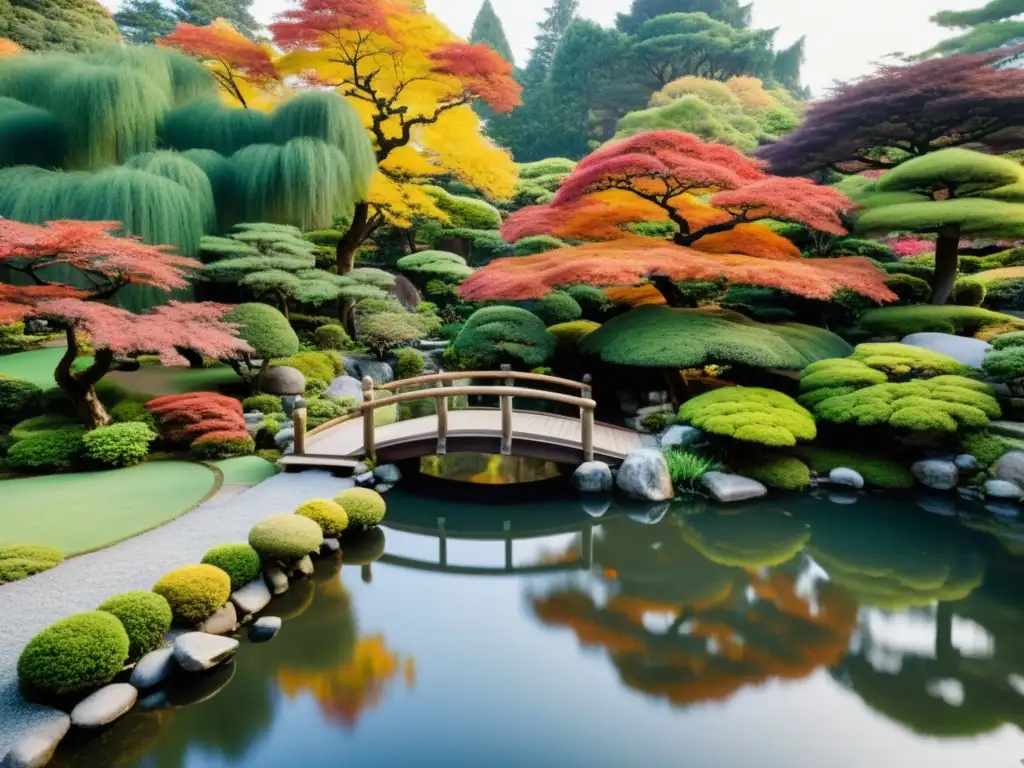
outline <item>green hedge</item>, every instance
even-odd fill
[[[537,316],[548,326],[571,322],[581,319],[583,315],[582,308],[569,293],[562,291],[555,291],[545,296],[539,301],[536,311]]]
[[[260,561],[259,554],[250,546],[246,544],[225,544],[211,548],[204,555],[200,563],[214,566],[228,574],[232,591],[236,591],[257,578],[260,573]]]
[[[43,404],[43,390],[33,383],[9,376],[0,373],[0,423],[13,424],[34,416],[41,412]]]
[[[189,453],[192,458],[202,461],[216,460],[250,454],[255,450],[255,440],[247,434],[223,433],[211,433],[200,437],[193,441],[189,448]]]
[[[4,461],[10,469],[43,473],[69,469],[75,466],[85,454],[84,432],[81,428],[69,427],[31,436],[18,441],[8,451]]]
[[[272,415],[283,414],[283,405],[279,396],[268,394],[260,394],[245,398],[242,402],[243,413],[257,412],[267,415]]]
[[[142,591],[130,591],[112,597],[100,604],[96,610],[111,614],[118,619],[126,631],[129,641],[129,662],[136,661],[146,654],[162,645],[165,634],[169,631],[173,618],[171,607],[165,598],[152,592]]]
[[[350,349],[352,345],[352,341],[349,335],[341,325],[333,324],[329,324],[317,328],[314,332],[314,342],[320,350],[332,350],[341,351]]]
[[[983,303],[986,297],[986,286],[979,281],[971,278],[960,278],[954,285],[952,293],[952,303],[959,306],[980,307]]]

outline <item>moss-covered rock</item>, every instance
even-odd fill
[[[167,600],[162,596],[153,592],[143,591],[129,591],[112,597],[100,604],[97,610],[111,614],[119,620],[127,633],[129,641],[129,661],[133,663],[149,652],[161,646],[165,635],[171,627],[173,616],[171,608]]]
[[[319,551],[323,541],[323,534],[318,523],[305,517],[294,515],[278,515],[266,518],[253,526],[249,533],[249,544],[263,557],[281,559],[295,559]]]
[[[739,474],[752,478],[771,488],[782,490],[793,491],[806,489],[810,484],[810,470],[800,459],[790,456],[776,456],[764,456],[756,460],[741,463],[736,469]]]
[[[908,468],[893,460],[884,457],[867,455],[850,451],[834,450],[813,446],[799,448],[800,457],[817,473],[826,475],[834,469],[842,467],[852,469],[860,474],[868,484],[884,488],[910,488],[916,483],[915,478]]]
[[[814,419],[808,411],[787,395],[773,390],[737,386],[713,390],[687,401],[679,410],[679,420],[711,434],[771,447],[792,447],[799,441],[812,441],[817,435]]]
[[[343,507],[348,517],[349,524],[355,527],[368,528],[378,525],[384,518],[386,511],[386,504],[384,498],[374,490],[365,488],[351,488],[343,491],[336,496],[334,501]]]
[[[247,544],[237,543],[216,546],[207,551],[202,558],[201,563],[214,566],[227,573],[230,579],[231,591],[236,591],[259,576],[260,572],[260,559],[257,551]]]
[[[164,597],[170,605],[175,620],[188,625],[198,624],[210,616],[225,604],[230,597],[231,581],[230,576],[221,569],[209,564],[197,564],[180,567],[166,574],[154,585],[153,592]]]
[[[305,503],[297,509],[294,514],[310,519],[319,526],[325,538],[335,538],[341,535],[348,526],[349,519],[345,509],[335,501],[323,499],[313,499]]]

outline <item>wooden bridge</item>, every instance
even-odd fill
[[[322,425],[307,433],[305,408],[296,409],[293,417],[295,429],[294,453],[279,460],[285,469],[320,468],[349,471],[361,460],[369,457],[381,463],[448,453],[467,452],[523,456],[562,463],[579,463],[596,459],[617,465],[632,451],[642,447],[641,436],[634,431],[594,422],[595,405],[588,376],[581,382],[544,375],[504,370],[442,373],[397,381],[375,388],[371,378],[363,378],[364,401],[359,411]],[[426,398],[434,400],[436,414],[382,425],[375,415],[383,409]],[[513,409],[515,398],[553,402],[578,409],[578,416],[565,416]],[[471,408],[453,411],[450,401],[455,397],[490,396],[499,398],[500,409]],[[454,385],[461,380],[499,380],[499,385]],[[574,395],[549,390],[551,386],[576,391]],[[549,388],[520,386],[521,382]]]

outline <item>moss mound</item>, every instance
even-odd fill
[[[1024,321],[1012,316],[972,306],[947,306],[919,305],[885,307],[869,310],[861,316],[859,323],[861,329],[877,336],[901,338],[909,334],[924,332],[937,332],[970,336],[991,325],[1008,324],[1024,330]]]
[[[165,635],[171,627],[173,616],[171,608],[167,600],[157,593],[144,591],[129,591],[110,598],[99,605],[96,610],[111,614],[118,619],[126,631],[129,641],[129,661],[133,663],[149,652],[161,646]]]
[[[848,359],[861,362],[869,367],[882,372],[892,381],[926,378],[930,378],[941,375],[969,375],[974,369],[943,353],[899,343],[865,343],[857,346]]]
[[[315,499],[306,502],[296,510],[295,514],[309,519],[318,524],[325,538],[335,538],[341,535],[348,526],[349,519],[345,509],[335,501],[323,499]]]
[[[754,461],[743,463],[736,470],[741,474],[756,480],[773,489],[793,491],[806,489],[810,484],[810,469],[799,458],[788,456],[766,456]]]
[[[199,623],[208,618],[225,604],[230,597],[231,583],[229,575],[219,568],[206,564],[195,564],[181,567],[164,575],[153,587],[153,592],[165,598],[170,606],[175,620],[181,623],[191,625]]]
[[[386,511],[386,503],[382,496],[374,490],[366,488],[351,488],[343,491],[335,497],[334,501],[343,507],[347,514],[350,525],[363,528],[370,528],[379,524],[384,518]]]
[[[129,638],[125,629],[117,618],[107,612],[95,611],[71,616],[54,623],[35,636],[27,645],[18,660],[17,671],[22,688],[29,697],[46,698],[82,694],[108,683],[121,671],[129,657]]]
[[[47,570],[54,567],[63,561],[64,557],[60,549],[43,545],[7,545],[0,547],[0,584],[16,581]]]
[[[738,386],[713,390],[688,401],[679,410],[679,421],[692,425],[708,433],[771,447],[792,447],[799,441],[813,440],[817,434],[814,420],[808,411],[787,395],[773,390]]]
[[[884,488],[909,488],[915,485],[915,478],[908,468],[891,459],[846,451],[834,450],[813,446],[800,448],[799,454],[815,472],[824,475],[839,467],[852,469],[860,474],[868,484]]]
[[[255,525],[249,532],[249,543],[262,557],[286,559],[300,558],[311,553],[319,551],[323,541],[323,535],[319,525],[307,518],[295,515],[279,515],[266,518]]]
[[[238,543],[221,545],[211,548],[202,558],[200,563],[215,566],[229,575],[231,586],[231,591],[235,591],[257,578],[260,573],[260,561],[259,554],[250,545]]]

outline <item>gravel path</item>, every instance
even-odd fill
[[[331,497],[353,483],[319,470],[277,475],[250,489],[227,485],[199,508],[157,529],[97,552],[76,557],[45,573],[0,587],[0,756],[4,755],[14,742],[32,728],[54,717],[57,711],[27,703],[19,695],[15,666],[22,649],[37,632],[59,619],[78,612],[92,610],[106,598],[126,590],[149,589],[161,575],[178,566],[198,561],[209,548],[218,544],[245,540],[250,527],[265,516],[290,512],[309,498]]]

